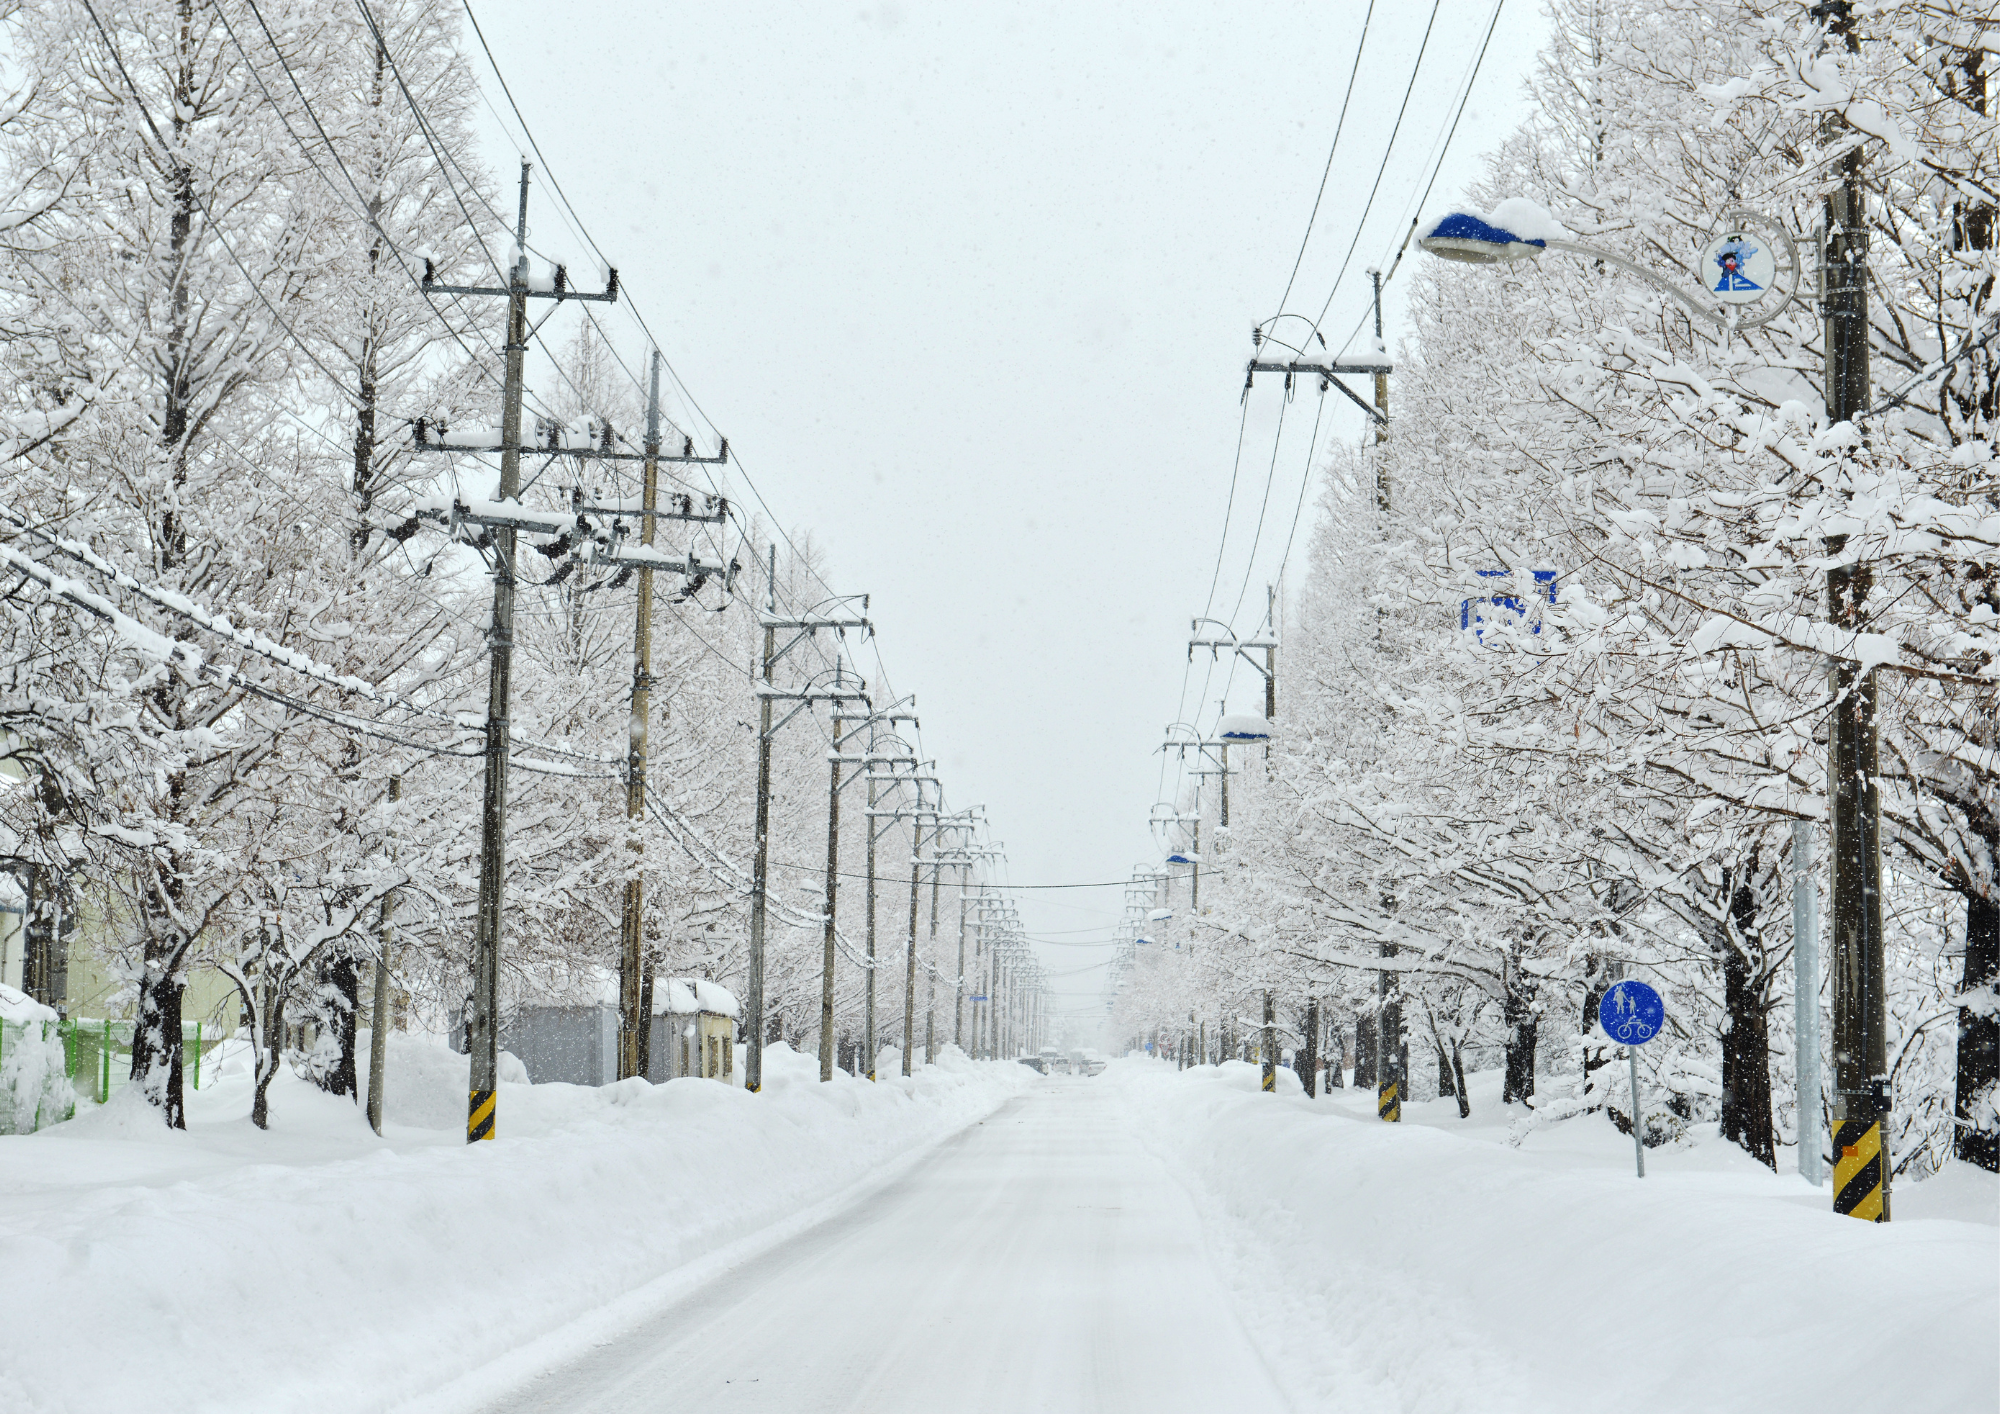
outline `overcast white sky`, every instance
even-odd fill
[[[1182,699],[1188,624],[1209,599],[1243,410],[1239,401],[1251,325],[1276,313],[1331,142],[1367,3],[874,5],[475,1],[474,10],[544,155],[674,366],[788,529],[814,533],[842,592],[866,592],[895,689],[914,694],[952,804],[985,803],[1016,883],[1116,880],[1157,855],[1145,822],[1159,791],[1161,728],[1216,704]],[[1430,6],[1379,1],[1325,200],[1288,310],[1317,316],[1352,239],[1416,60]],[[1491,0],[1444,0],[1378,197],[1325,325],[1345,336],[1366,309],[1366,274],[1400,240],[1492,11]],[[1257,534],[1279,393],[1259,386],[1213,613],[1253,630],[1298,505],[1314,399],[1291,406],[1261,535]],[[1527,109],[1522,86],[1547,27],[1536,0],[1509,0],[1426,213],[1441,211]],[[1081,942],[1117,920],[1119,889],[1022,893],[1029,930]],[[591,260],[538,190],[530,242],[587,268]],[[483,141],[491,168],[508,180],[523,144],[489,112]],[[1363,422],[1333,396],[1319,441],[1360,436]],[[1261,682],[1239,671],[1232,706],[1261,711]],[[1059,971],[1104,955],[1049,947],[1043,958]],[[1059,981],[1084,1006],[1101,972]]]

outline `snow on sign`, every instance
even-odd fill
[[[1777,262],[1769,240],[1739,228],[1725,231],[1711,240],[1701,253],[1697,268],[1709,293],[1726,304],[1743,305],[1758,302],[1774,289],[1777,278]]]
[[[1664,1003],[1658,992],[1646,983],[1624,979],[1611,988],[1599,1002],[1599,1021],[1607,1035],[1620,1044],[1634,1046],[1646,1044],[1657,1035],[1664,1022]]]
[[[1481,643],[1489,620],[1488,607],[1508,610],[1515,619],[1525,618],[1528,606],[1520,595],[1500,593],[1461,600],[1461,631],[1472,631]],[[1557,572],[1553,570],[1533,570],[1537,599],[1545,596],[1548,603],[1553,604],[1557,602]],[[1511,578],[1512,570],[1501,569],[1476,571],[1481,578]],[[1541,625],[1538,620],[1530,630],[1536,634],[1540,633]]]

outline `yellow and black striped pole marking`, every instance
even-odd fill
[[[1400,1110],[1399,1087],[1396,1080],[1390,1079],[1382,1081],[1378,1089],[1378,1115],[1383,1122],[1400,1122]]]
[[[1274,1093],[1276,1088],[1275,1069],[1267,1065],[1262,1075],[1261,1086],[1264,1093]]]
[[[1868,1120],[1837,1120],[1834,1125],[1834,1209],[1836,1213],[1871,1222],[1888,1221],[1880,1122]]]
[[[469,1144],[494,1138],[496,1091],[472,1089],[469,1093],[470,1100],[469,1105],[467,1138]]]

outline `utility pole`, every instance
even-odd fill
[[[775,573],[776,543],[769,546],[767,564],[767,589],[762,650],[757,784],[754,827],[755,843],[752,887],[748,973],[748,1005],[750,1026],[746,1037],[745,1090],[753,1094],[761,1090],[761,1052],[764,1039],[764,959],[766,927],[771,758],[773,734],[773,675],[776,662]]]
[[[971,866],[969,861],[962,868],[959,900],[960,910],[954,1004],[954,1021],[953,1044],[961,1050],[965,1051],[964,1020],[967,911],[971,896],[966,890]]]
[[[914,1050],[914,996],[920,899],[922,822],[920,818],[912,822],[912,849],[909,932],[906,953],[906,979],[901,1074],[906,1078],[912,1075],[912,1054]],[[935,852],[937,844],[937,830],[934,824],[932,847]]]
[[[1875,672],[1838,659],[1832,668],[1833,709],[1829,733],[1834,1093],[1834,1212],[1867,1220],[1889,1222],[1891,1178],[1882,1129],[1891,1107],[1887,1054],[1886,984],[1882,912]],[[1852,422],[1867,406],[1870,384],[1866,208],[1859,147],[1841,158],[1839,183],[1826,200],[1823,254],[1827,410],[1830,423]],[[1838,629],[1856,635],[1868,630],[1872,570],[1856,560],[1842,560],[1846,536],[1827,537],[1829,618]],[[1843,41],[1851,55],[1860,49],[1849,0],[1826,0],[1822,7],[1829,35]]]
[[[1305,1093],[1308,1098],[1316,1098],[1318,1086],[1320,1024],[1319,1002],[1316,997],[1309,997],[1306,1012],[1305,1033],[1299,1070]]]
[[[1277,702],[1277,665],[1278,631],[1275,617],[1276,605],[1276,594],[1275,585],[1267,586],[1267,622],[1270,640],[1266,649],[1265,680],[1266,687],[1265,702],[1265,717],[1267,722],[1275,723]]]
[[[651,674],[651,619],[656,568],[701,573],[692,556],[679,564],[654,550],[659,520],[719,523],[727,518],[727,507],[717,499],[700,512],[686,496],[664,511],[659,507],[658,478],[660,462],[715,463],[727,460],[726,438],[717,457],[696,456],[689,438],[679,456],[663,456],[659,391],[662,354],[652,351],[645,442],[642,453],[641,542],[636,556],[615,547],[601,558],[614,563],[638,563],[638,580],[627,772],[627,847],[630,852],[621,913],[619,1078],[645,1075],[650,1049],[650,966],[644,958],[642,857],[645,802],[647,788]],[[572,505],[579,512],[613,516],[619,541],[627,508],[620,506],[584,506],[579,497]],[[608,427],[603,448],[575,453],[592,460],[630,460],[629,455],[612,452]]]
[[[1263,992],[1263,1031],[1262,1090],[1266,1093],[1275,1093],[1277,1068],[1274,991],[1267,987]]]
[[[775,666],[798,645],[821,630],[873,632],[866,614],[867,596],[849,596],[861,599],[861,617],[780,616],[777,611],[775,584],[776,543],[767,552],[767,592],[761,622],[764,633],[760,681],[755,690],[760,704],[758,774],[750,930],[749,987],[745,1066],[745,1089],[753,1094],[761,1090],[763,1045],[765,1040],[765,943],[767,930],[771,752],[775,733],[816,702],[831,703],[836,711],[845,702],[868,702],[864,682],[849,692],[837,676],[832,690],[815,690],[810,683],[800,692],[779,692],[774,683]],[[831,1019],[823,1003],[822,1056],[826,1054]],[[794,704],[782,719],[773,722],[773,705],[780,700]],[[795,635],[780,648],[776,636],[781,628]],[[828,917],[828,940],[831,948],[833,922]]]
[[[426,293],[503,297],[509,301],[500,446],[452,444],[443,434],[433,443],[422,419],[415,426],[415,450],[442,453],[499,453],[501,473],[493,507],[474,510],[455,500],[449,512],[422,510],[416,519],[442,521],[456,538],[462,526],[478,527],[477,547],[493,555],[494,603],[489,632],[490,664],[481,827],[480,875],[473,959],[473,994],[466,1024],[470,1064],[467,1142],[494,1137],[498,1034],[497,992],[504,898],[509,720],[518,538],[520,531],[555,536],[565,552],[598,563],[637,566],[649,586],[651,569],[664,569],[701,579],[711,574],[733,575],[735,567],[703,564],[694,556],[664,556],[650,545],[652,522],[659,518],[716,522],[726,519],[728,509],[715,497],[698,513],[689,497],[678,497],[679,509],[663,512],[650,503],[638,512],[646,521],[647,542],[630,550],[623,546],[625,508],[585,505],[579,488],[567,513],[540,512],[519,506],[525,354],[529,337],[527,302],[534,299],[616,302],[618,275],[612,268],[603,293],[587,293],[570,288],[566,270],[558,265],[547,289],[531,288],[525,242],[530,163],[521,162],[514,261],[504,287],[438,285],[428,261],[420,287]],[[690,438],[681,457],[662,458],[652,428],[646,453],[613,452],[607,426],[602,447],[550,446],[549,453],[601,461],[645,461],[650,497],[658,460],[717,463],[727,459],[727,444],[713,457],[695,455]],[[638,1013],[637,964],[627,965],[636,928],[622,926],[620,1069],[637,1060],[636,1036],[645,1026]],[[628,778],[628,817],[644,794],[643,736],[635,738],[637,770]],[[614,519],[608,534],[591,526],[592,514]],[[628,907],[635,912],[634,869],[627,879]],[[635,686],[645,675],[645,666],[635,665]]]
[[[518,525],[503,520],[487,526],[494,558],[494,600],[488,639],[490,652],[489,695],[485,733],[480,865],[472,973],[473,992],[466,1033],[470,1064],[467,1140],[474,1143],[494,1137],[498,1041],[498,976],[503,908],[511,672]],[[548,291],[530,291],[525,241],[530,164],[521,162],[514,261],[505,288],[440,286],[433,283],[428,262],[423,287],[425,292],[506,297],[508,304],[498,502],[518,501],[520,493],[521,416],[524,388],[524,363],[528,340],[527,303],[530,297],[616,301],[617,271],[612,270],[604,293],[591,295],[568,290],[563,277]]]
[[[819,1033],[819,1078],[822,1083],[831,1082],[835,1061],[834,1014],[838,862],[839,858],[839,809],[842,761],[840,752],[842,715],[836,705],[831,718],[832,736],[829,754],[830,776],[824,906],[822,1000]],[[835,671],[835,690],[843,684],[837,656]],[[872,943],[872,891],[871,887],[871,939]]]
[[[395,935],[393,919],[396,902],[395,890],[391,890],[382,897],[378,926],[378,950],[373,981],[370,1060],[366,1113],[371,1129],[379,1137],[382,1131],[386,1060],[386,1045],[391,1003],[390,991],[391,953]],[[388,778],[387,799],[392,808],[400,801],[402,780],[399,773]],[[393,860],[395,831],[392,814],[390,854]]]
[[[481,853],[473,963],[473,1001],[467,1024],[469,1067],[468,1143],[492,1139],[496,1126],[499,949],[502,920],[513,616],[517,531],[505,525],[494,532],[494,600],[489,634],[490,668],[485,747]],[[520,438],[527,328],[528,275],[525,236],[530,166],[522,161],[516,235],[517,258],[509,274],[501,439],[503,446],[497,501],[518,500],[520,488]]]
[[[1377,1047],[1378,1117],[1385,1122],[1400,1122],[1400,1105],[1404,1087],[1402,1029],[1399,973],[1385,969],[1378,973]],[[1389,409],[1389,366],[1385,364],[1374,374],[1375,419],[1375,479],[1378,510],[1385,518],[1391,510],[1390,483],[1387,458],[1378,450],[1387,442]],[[1369,274],[1372,280],[1374,335],[1378,351],[1383,348],[1380,270],[1371,268]],[[1397,945],[1385,942],[1378,949],[1383,958],[1397,957]]]

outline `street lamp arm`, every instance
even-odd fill
[[[1649,269],[1613,252],[1581,243],[1548,238],[1546,248],[1606,262],[1638,277],[1681,302],[1691,313],[1715,327],[1730,328],[1732,322],[1700,304],[1673,282]]]

